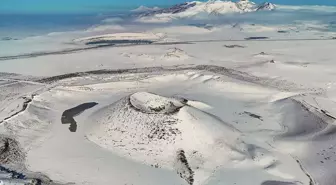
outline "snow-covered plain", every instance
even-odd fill
[[[272,24],[235,21],[220,23],[218,17],[210,20],[174,20],[168,24],[138,23],[141,16],[133,18],[127,25],[116,25],[120,20],[114,21],[110,28],[107,24],[90,30],[59,33],[16,41],[9,41],[14,45],[21,43],[32,46],[16,50],[9,48],[2,50],[0,57],[0,129],[1,133],[0,158],[0,184],[31,184],[124,185],[221,185],[226,184],[247,185],[336,185],[336,139],[335,135],[336,121],[335,41],[336,34],[326,22],[297,20],[296,22]],[[199,3],[191,8],[213,7],[219,5],[229,9],[235,3],[215,1],[204,4]],[[301,8],[285,6],[286,11],[296,11]],[[265,12],[268,16],[278,16],[276,8],[273,13]],[[145,16],[157,16],[159,9],[151,10],[155,13]],[[257,12],[247,12],[245,16],[254,16]],[[315,7],[314,11],[324,11]],[[224,14],[215,16],[233,16]]]

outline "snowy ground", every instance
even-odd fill
[[[108,185],[112,184],[157,185],[220,185],[224,184],[247,185],[335,185],[336,154],[335,137],[336,115],[335,32],[320,30],[326,26],[315,23],[268,25],[269,24],[233,24],[214,25],[190,24],[152,25],[136,25],[105,31],[77,32],[48,35],[40,38],[51,45],[44,47],[33,47],[23,50],[9,50],[0,55],[0,129],[2,137],[11,139],[1,139],[1,154],[10,157],[1,158],[0,165],[26,175],[25,181],[36,178],[48,184]],[[12,173],[1,168],[1,178],[5,184]],[[30,38],[20,43],[32,43]],[[14,183],[23,183],[17,178]]]

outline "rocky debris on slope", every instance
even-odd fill
[[[42,181],[38,179],[33,179],[25,178],[27,177],[23,174],[7,168],[6,167],[0,166],[0,185],[12,185],[10,184],[19,185],[42,185]]]
[[[176,100],[160,96],[145,92],[140,92],[131,95],[120,100],[107,107],[104,107],[103,110],[98,110],[93,116],[93,123],[97,122],[100,126],[91,133],[87,134],[89,139],[97,143],[103,143],[104,147],[113,148],[113,151],[119,151],[120,154],[125,154],[131,157],[139,156],[143,155],[143,157],[150,156],[154,158],[164,150],[167,145],[174,143],[176,139],[178,139],[181,132],[177,127],[177,123],[179,120],[172,116],[183,106],[182,103]],[[157,162],[153,161],[146,164],[156,164]]]
[[[25,159],[25,155],[18,143],[15,139],[11,138],[1,135],[0,138],[0,185],[4,184],[27,185],[47,185],[52,184],[52,181],[47,177],[41,174],[25,173],[25,167],[24,163]],[[19,169],[18,171],[13,169]]]
[[[138,54],[134,53],[120,53],[121,56],[134,59],[141,60],[151,60],[149,61],[158,60],[185,60],[190,58],[193,56],[191,56],[183,50],[175,47],[176,48],[171,48],[167,50],[167,52],[161,55],[155,55],[148,53],[149,54],[143,53]]]
[[[174,47],[176,48],[170,48],[167,53],[162,56],[162,59],[171,60],[184,60],[189,58],[192,56],[189,56],[184,50]]]
[[[258,11],[261,10],[275,10],[276,8],[277,7],[273,4],[268,2],[265,2],[265,3],[258,5],[256,10]]]
[[[181,178],[185,180],[190,185],[192,185],[194,182],[194,173],[189,164],[187,160],[187,158],[185,154],[185,151],[181,149],[182,150],[178,150],[177,153],[176,159],[174,167],[175,167],[175,169]]]
[[[240,9],[247,12],[252,11],[252,10],[257,8],[255,8],[256,6],[256,4],[255,3],[248,0],[241,0],[237,2],[236,1],[236,6]]]
[[[15,140],[14,139],[2,136],[0,136],[0,164],[2,165],[6,165],[19,164],[23,163],[24,159],[24,154],[21,150],[18,142]]]

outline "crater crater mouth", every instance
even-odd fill
[[[178,110],[182,108],[186,104],[187,100],[174,98],[169,98],[157,95],[152,93],[146,92],[138,92],[131,95],[130,94],[129,100],[130,106],[143,113],[152,114],[172,114],[178,112]]]

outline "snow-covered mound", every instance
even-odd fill
[[[146,92],[138,92],[113,103],[106,107],[99,110],[93,114],[90,123],[95,124],[95,128],[87,134],[88,139],[102,147],[120,155],[145,164],[160,168],[164,168],[174,170],[178,172],[182,178],[190,184],[199,184],[208,178],[215,169],[234,157],[233,147],[240,150],[246,147],[244,143],[236,138],[241,134],[228,125],[217,118],[194,107],[187,105],[187,100],[165,97]]]
[[[139,16],[141,21],[152,20],[154,17],[161,20],[167,20],[167,18],[173,19],[180,18],[185,18],[194,16],[202,14],[215,15],[221,15],[231,13],[239,13],[252,12],[266,10],[273,10],[276,8],[274,4],[270,3],[256,4],[247,0],[242,0],[238,2],[226,1],[222,1],[218,0],[216,1],[212,1],[204,2],[194,1],[176,5],[169,8],[162,9],[158,10],[155,10],[143,13]]]

